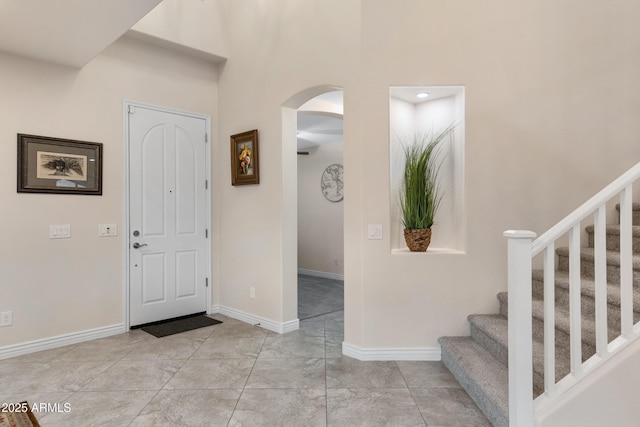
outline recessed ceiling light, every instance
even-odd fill
[[[429,96],[430,94],[427,92],[420,92],[416,94],[416,97],[421,98],[425,98]]]

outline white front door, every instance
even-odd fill
[[[138,325],[206,311],[207,274],[208,268],[207,193],[206,118],[197,117],[138,106],[129,106],[128,118],[129,158],[129,296],[130,326]]]

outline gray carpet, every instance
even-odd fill
[[[338,311],[344,310],[344,285],[343,281],[300,274],[298,276],[298,318],[302,320],[311,318]]]
[[[470,337],[440,337],[443,362],[495,427],[509,427],[508,406],[508,296],[505,291],[497,295],[500,305],[500,313],[491,315],[469,315]],[[556,249],[555,296],[555,346],[556,360],[555,373],[557,382],[570,372],[570,350],[569,273],[568,248],[560,247]],[[582,329],[581,333],[583,362],[595,353],[595,320],[594,247],[593,226],[587,226],[586,231],[589,236],[588,247],[581,248],[581,305]],[[620,226],[608,225],[606,230],[607,268],[607,305],[609,336],[610,341],[620,334],[621,303],[620,286]],[[534,270],[532,278],[533,368],[533,392],[534,397],[544,392],[544,303],[543,270]],[[634,323],[640,320],[640,203],[634,203],[632,216],[633,284],[633,311]]]

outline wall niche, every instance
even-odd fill
[[[432,240],[427,253],[464,253],[466,249],[466,221],[464,213],[464,181],[465,111],[463,86],[392,86],[389,91],[390,151],[391,227],[390,226],[391,250],[394,254],[411,253],[405,245],[399,203],[399,191],[402,180],[404,164],[404,155],[402,144],[412,140],[415,136],[438,132],[455,123],[452,138],[442,143],[439,152],[442,165],[439,176],[444,195],[433,226]]]

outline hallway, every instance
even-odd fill
[[[319,277],[302,274],[298,274],[298,319],[303,320],[312,319],[324,315],[339,312],[344,310],[344,282],[340,280]]]

